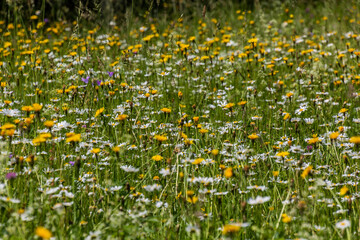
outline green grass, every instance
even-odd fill
[[[358,162],[360,155],[360,121],[359,26],[360,22],[357,1],[342,4],[335,1],[327,1],[310,5],[300,2],[296,5],[289,2],[255,3],[253,10],[234,5],[209,4],[207,12],[197,4],[186,6],[185,10],[172,14],[160,11],[155,15],[133,16],[128,24],[116,19],[111,23],[98,27],[79,16],[77,22],[44,22],[45,12],[26,20],[15,13],[13,23],[0,22],[1,47],[0,52],[1,89],[0,98],[1,149],[0,188],[0,238],[11,239],[55,238],[62,239],[149,239],[359,239]],[[174,8],[170,3],[163,8]]]

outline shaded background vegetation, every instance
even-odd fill
[[[8,23],[21,20],[26,24],[27,19],[36,12],[40,10],[40,17],[45,18],[51,21],[55,20],[60,21],[64,20],[71,21],[85,21],[99,25],[103,25],[108,23],[115,18],[120,23],[129,26],[130,21],[136,21],[136,19],[150,17],[152,18],[178,15],[197,16],[204,14],[204,11],[225,14],[236,9],[245,9],[252,10],[256,8],[278,14],[276,9],[283,5],[290,8],[297,7],[308,9],[315,8],[320,5],[322,6],[326,3],[334,8],[335,12],[337,4],[343,4],[344,2],[340,0],[320,1],[298,0],[275,1],[261,0],[200,0],[196,1],[188,0],[2,0],[0,4],[0,17]]]

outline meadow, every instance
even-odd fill
[[[165,10],[154,16],[150,10],[121,23],[116,16],[109,22],[100,25],[78,18],[74,21],[47,19],[45,10],[36,10],[26,19],[19,13],[14,18],[0,17],[0,232],[0,239],[360,239],[360,212],[358,187],[360,150],[360,14],[358,1],[323,1],[308,5],[297,5],[290,1],[262,5],[256,0],[254,7],[202,7],[194,9],[192,14],[177,12],[168,14],[166,9],[174,6],[159,0]]]

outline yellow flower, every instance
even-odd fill
[[[194,122],[198,122],[199,121],[199,117],[195,116],[197,117],[193,117],[193,120]]]
[[[286,152],[280,152],[275,155],[283,158],[289,155],[291,153],[284,151]]]
[[[329,135],[329,136],[331,140],[337,139],[339,135],[339,132],[334,132]]]
[[[229,103],[227,104],[225,104],[227,105],[223,108],[230,109],[236,105],[233,103]]]
[[[292,98],[293,94],[294,93],[290,92],[286,94],[286,97],[290,98],[291,96]]]
[[[315,143],[322,141],[318,138],[320,137],[315,137],[311,138],[309,141],[308,139],[308,143],[312,145],[313,144],[317,144]]]
[[[352,137],[351,137],[349,141],[351,143],[355,143],[353,144],[359,145],[360,143],[360,136],[354,136]]]
[[[32,140],[32,142],[35,146],[39,146],[40,144],[41,143],[46,142],[46,138],[44,138],[40,136],[37,137]]]
[[[157,141],[162,142],[168,140],[168,138],[166,136],[162,135],[155,135],[155,137],[154,137]]]
[[[225,235],[230,234],[234,234],[240,231],[241,227],[241,225],[239,224],[228,224],[224,226],[222,230],[222,234]]]
[[[3,136],[9,136],[10,137],[14,135],[15,131],[15,129],[5,129],[7,130],[2,130],[0,134]]]
[[[118,153],[120,151],[120,147],[118,146],[116,146],[111,149],[116,153]]]
[[[226,169],[225,168],[224,175],[226,178],[231,178],[233,176],[233,172],[231,167]]]
[[[44,126],[48,128],[52,128],[53,127],[55,123],[53,121],[49,120],[44,122]]]
[[[162,108],[161,111],[165,113],[171,113],[171,109],[169,108]]]
[[[5,123],[4,125],[0,127],[1,130],[15,129],[17,127],[13,124],[9,123]]]
[[[33,107],[31,106],[23,106],[22,109],[22,111],[29,112],[33,110]]]
[[[47,139],[52,137],[53,136],[49,133],[41,133],[39,137]]]
[[[192,163],[193,165],[197,165],[201,163],[204,159],[205,158],[199,158],[195,159]]]
[[[283,120],[287,120],[291,118],[291,115],[288,113],[286,113],[286,114],[283,119]]]
[[[202,134],[209,132],[209,130],[205,129],[201,129],[198,131]]]
[[[346,186],[343,186],[340,191],[340,196],[342,196],[346,194],[349,190]]]
[[[287,223],[291,222],[291,217],[286,214],[282,214],[282,222]]]
[[[303,172],[301,175],[302,178],[305,179],[311,171],[313,168],[312,166],[308,166]]]
[[[185,139],[184,142],[184,144],[188,146],[188,145],[192,145],[194,143],[193,140]]]
[[[159,155],[156,155],[152,157],[152,160],[156,161],[160,161],[163,160],[163,157]]]
[[[194,204],[198,201],[198,197],[194,196],[192,197],[188,197],[187,200],[188,202]]]
[[[43,239],[50,239],[52,237],[52,233],[47,229],[43,227],[37,227],[35,233],[37,236],[42,238]]]
[[[255,133],[252,134],[247,137],[252,140],[254,140],[260,137]]]
[[[33,110],[36,112],[40,112],[43,106],[37,103],[34,103],[32,106]]]
[[[213,149],[211,152],[211,154],[215,156],[219,154],[219,150],[217,149]]]
[[[178,93],[178,97],[181,98],[182,98],[183,94],[180,90]]]
[[[67,143],[70,142],[80,142],[81,140],[81,134],[71,134],[69,137],[68,135],[66,141]]]
[[[104,112],[105,108],[104,107],[99,109],[98,109],[95,114],[95,117],[97,117]]]
[[[122,121],[128,118],[128,115],[124,114],[120,114],[122,115],[118,115],[116,118],[116,120],[121,121]]]
[[[97,155],[101,150],[99,149],[101,148],[92,148],[94,149],[90,150],[90,152]]]
[[[344,108],[343,108],[338,112],[340,113],[344,113],[348,111],[348,109]]]
[[[10,30],[14,29],[14,24],[10,23],[9,25],[8,23],[7,29]]]
[[[279,171],[272,171],[273,176],[276,177],[279,175]]]

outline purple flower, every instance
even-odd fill
[[[13,154],[11,153],[9,156],[10,159],[13,158]]]
[[[110,78],[111,77],[112,77],[114,73],[115,72],[108,72]]]
[[[96,80],[97,85],[100,86],[101,84],[101,80]]]
[[[75,163],[75,161],[69,161],[69,162],[73,167]]]
[[[308,145],[307,148],[308,151],[310,151],[314,148],[310,145]]]
[[[6,174],[6,179],[11,180],[11,179],[15,179],[17,176],[18,175],[14,172],[10,172]]]
[[[86,84],[88,84],[89,80],[90,77],[88,76],[85,78],[81,78],[82,81]]]
[[[44,22],[47,23],[49,22],[49,19],[48,18],[44,18]]]

